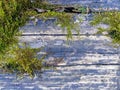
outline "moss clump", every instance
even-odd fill
[[[18,43],[18,40],[16,36],[19,35],[19,27],[25,24],[29,17],[27,16],[30,14],[25,12],[27,11],[31,8],[31,4],[30,0],[11,0],[7,1],[5,0],[1,0],[0,3],[0,69],[2,69],[4,71],[14,73],[14,72],[20,75],[24,75],[25,73],[32,77],[35,75],[35,71],[39,69],[40,71],[42,67],[42,60],[41,62],[42,57],[39,61],[35,56],[36,52],[34,52],[34,50],[28,47],[22,48],[19,47],[17,43]]]
[[[110,26],[106,29],[105,29],[101,27],[100,27],[98,32],[100,33],[104,32],[108,32],[108,36],[112,38],[113,42],[116,43],[120,44],[120,12],[116,11],[112,11],[110,12],[106,12],[95,15],[94,19],[91,24],[93,25],[97,25],[101,23],[109,25]]]
[[[40,49],[32,49],[26,46],[25,46],[21,48],[17,45],[12,45],[12,46],[7,48],[6,53],[5,51],[4,55],[0,54],[0,69],[1,67],[3,71],[6,72],[12,73],[16,73],[20,76],[21,75],[27,74],[32,77],[34,77],[37,70],[41,70],[43,68],[42,63],[44,56],[43,57],[42,56],[40,60],[36,58],[36,54],[39,50],[40,52]]]
[[[57,6],[51,5],[47,5],[49,4],[45,2],[41,2],[44,0],[36,0],[32,3],[31,4],[31,0],[1,0],[0,3],[0,69],[7,72],[14,72],[20,75],[27,74],[31,76],[32,77],[34,77],[36,69],[37,70],[41,70],[42,66],[42,62],[43,56],[39,61],[36,57],[36,52],[33,51],[35,50],[28,47],[23,48],[19,48],[18,44],[18,40],[16,36],[19,35],[19,27],[24,25],[30,16],[36,15],[42,18],[44,17],[48,18],[49,17],[53,17],[58,18],[57,23],[61,24],[61,27],[66,27],[67,31],[67,37],[71,39],[72,38],[72,34],[71,29],[72,29],[76,26],[73,25],[75,25],[72,19],[72,15],[66,13],[62,13],[51,11]],[[36,8],[47,9],[48,12],[47,12],[37,15],[38,14],[34,9]]]
[[[2,53],[3,49],[4,51],[6,47],[10,47],[8,46],[16,42],[18,40],[14,37],[18,34],[18,28],[23,25],[24,25],[27,19],[27,15],[23,12],[26,10],[27,10],[28,6],[25,6],[23,5],[28,3],[27,0],[24,1],[20,0],[12,0],[8,1],[4,0],[1,0],[0,3],[0,50]]]

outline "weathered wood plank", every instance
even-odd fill
[[[66,42],[66,33],[63,33],[61,28],[54,25],[49,21],[48,20],[46,24],[40,21],[37,22],[37,25],[35,25],[31,22],[27,24],[23,27],[20,29],[22,30],[24,35],[20,38],[20,42],[25,42],[29,45],[34,48],[38,48],[43,46],[45,47],[43,51],[37,54],[45,54],[45,51],[50,51],[49,55],[47,56],[46,60],[55,60],[53,59],[64,57],[64,61],[56,66],[56,68],[51,68],[48,70],[43,70],[43,72],[38,78],[37,76],[32,80],[31,80],[27,77],[26,76],[23,80],[17,81],[15,75],[11,74],[0,74],[0,90],[120,90],[120,47],[117,48],[113,47],[110,38],[109,38],[104,35],[96,35],[94,34],[98,31],[95,27],[91,27],[89,24],[89,18],[91,21],[91,16],[86,16],[82,18],[84,19],[84,21],[81,25],[80,27],[80,31],[82,35],[82,36],[79,37],[76,35],[73,36],[74,40],[69,42],[69,46]],[[104,8],[109,7],[120,8],[119,0],[68,0],[58,0],[55,2],[63,3],[65,4],[76,3],[76,2],[81,4],[88,5],[93,8],[97,10],[99,6]],[[73,34],[77,34],[74,31]],[[34,35],[29,35],[29,34],[33,34]],[[59,36],[56,35],[59,34]],[[37,35],[34,34],[39,34]],[[41,36],[39,35],[42,34]]]
[[[114,66],[110,65],[111,66],[81,66],[63,67],[57,68],[56,70],[44,71],[41,77],[42,78],[36,78],[32,80],[32,81],[27,78],[26,78],[20,82],[14,80],[15,78],[14,76],[10,74],[6,75],[2,74],[0,76],[1,77],[0,80],[1,85],[0,88],[2,89],[6,89],[8,88],[14,90],[14,89],[19,90],[30,90],[34,89],[41,90],[41,89],[43,90],[47,89],[51,90],[62,89],[64,90],[69,89],[77,89],[75,90],[83,89],[87,90],[87,88],[95,90],[96,89],[101,90],[101,86],[102,88],[102,89],[106,90],[111,87],[112,89],[113,90],[118,90],[120,89],[116,89],[119,84],[119,79],[120,81],[119,75],[120,71],[119,70],[119,66]]]
[[[48,35],[46,34],[51,35],[57,35],[55,34],[62,35],[67,34],[67,30],[66,30],[62,28],[58,25],[55,24],[55,20],[56,21],[54,18],[46,20],[47,21],[43,21],[41,20],[36,18],[37,20],[37,22],[33,21],[29,21],[26,25],[20,28],[20,30],[23,34],[24,35],[29,35],[27,34],[32,35],[36,35],[34,34],[38,35],[36,34],[40,35],[38,34],[43,35],[41,34],[45,35],[44,34]],[[76,27],[77,31],[84,35],[84,34],[87,35],[92,35],[96,34],[97,30],[98,31],[97,27],[101,27],[100,26],[105,28],[109,27],[107,25],[101,24],[95,27],[94,28],[91,24],[90,26],[91,19],[92,21],[93,15],[91,14],[76,14],[75,17],[73,17],[75,21],[73,22],[79,25]],[[78,35],[77,34],[79,33],[75,32],[75,30],[72,30],[72,34]],[[79,19],[80,19],[84,20],[80,23]],[[37,24],[34,24],[35,23]]]

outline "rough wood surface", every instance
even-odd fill
[[[31,80],[27,77],[20,81],[16,80],[15,75],[11,74],[0,74],[0,90],[120,90],[120,47],[116,47],[111,43],[111,39],[107,37],[104,35],[95,35],[97,28],[89,25],[89,20],[91,15],[90,15],[83,17],[84,21],[80,26],[80,30],[81,34],[80,38],[74,31],[74,41],[70,41],[68,45],[65,38],[66,34],[62,32],[62,30],[51,23],[51,21],[48,21],[45,23],[38,21],[36,27],[31,21],[28,23],[23,27],[22,27],[20,31],[23,31],[24,36],[20,37],[20,42],[25,42],[29,45],[34,48],[45,47],[43,51],[38,54],[44,54],[49,51],[49,53],[47,57],[46,60],[52,60],[60,58],[64,60],[61,61],[63,62],[57,63],[56,69],[44,70],[40,77],[36,77],[32,80]],[[114,2],[115,0],[98,0],[96,1],[105,2]],[[82,2],[91,2],[94,0],[85,0],[87,1],[79,0]],[[105,27],[107,26],[102,25]]]

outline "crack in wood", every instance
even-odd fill
[[[67,34],[41,34],[37,33],[39,34],[23,34],[20,36],[67,36]],[[98,34],[90,34],[86,33],[88,34],[71,34],[74,36],[97,36]],[[107,36],[107,34],[99,34],[100,37],[101,36]]]

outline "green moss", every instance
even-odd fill
[[[1,20],[4,16],[4,12],[2,8],[2,1],[0,1],[0,18]]]
[[[112,11],[110,12],[106,12],[95,15],[93,22],[92,20],[92,25],[97,25],[101,23],[109,25],[110,26],[106,29],[105,29],[101,27],[99,29],[99,33],[106,32],[108,32],[108,36],[111,37],[114,43],[119,43],[120,45],[120,12],[116,11]]]
[[[23,48],[19,48],[18,44],[18,40],[16,36],[20,35],[19,34],[19,27],[23,26],[25,24],[29,17],[34,15],[39,17],[42,18],[44,17],[44,19],[47,18],[52,17],[57,18],[57,24],[61,24],[61,27],[66,28],[68,35],[67,33],[67,38],[70,39],[72,39],[72,31],[70,31],[76,27],[73,21],[72,16],[71,14],[55,12],[53,11],[52,10],[57,7],[53,5],[49,5],[49,4],[45,2],[41,2],[38,0],[37,0],[33,3],[30,2],[30,0],[1,0],[0,3],[0,69],[1,69],[6,72],[16,73],[20,75],[28,74],[29,76],[34,77],[36,70],[40,70],[43,68],[42,63],[44,56],[39,60],[36,58],[36,54],[35,50],[28,47]],[[39,14],[33,9],[36,8],[40,8],[47,9],[48,12],[43,13]]]
[[[28,47],[23,48],[19,48],[18,44],[17,46],[18,40],[16,36],[19,34],[19,27],[25,24],[29,17],[28,16],[30,12],[28,13],[25,12],[30,9],[30,1],[28,0],[12,0],[8,1],[4,0],[1,0],[0,3],[0,69],[2,69],[4,71],[13,73],[15,72],[20,75],[24,75],[25,73],[32,77],[35,75],[35,70],[41,70],[42,65],[42,61],[35,58],[35,54],[34,50]]]
[[[44,20],[45,20],[52,17],[52,18],[56,18],[57,20],[56,19],[56,24],[58,24],[64,29],[67,31],[67,37],[68,41],[70,39],[72,39],[72,30],[76,31],[79,35],[78,29],[77,31],[78,26],[77,28],[78,25],[75,23],[74,22],[73,18],[73,14],[61,12],[48,11],[48,12],[37,15],[35,16]]]
[[[17,39],[15,37],[18,32],[18,28],[23,25],[24,25],[27,19],[27,15],[26,15],[23,13],[25,10],[21,8],[24,2],[20,3],[19,4],[19,0],[15,1],[17,0],[5,1],[7,0],[2,0],[0,3],[0,11],[2,12],[0,16],[1,16],[0,19],[1,17],[0,24],[0,39],[1,37],[0,42],[0,51],[6,50],[5,49],[5,48],[14,43],[16,43]]]
[[[16,73],[20,76],[21,75],[27,74],[32,77],[36,76],[35,75],[35,73],[37,70],[41,70],[43,68],[42,63],[44,55],[43,58],[42,56],[40,60],[36,58],[36,54],[37,52],[35,51],[40,51],[40,49],[32,49],[29,47],[24,46],[23,48],[19,48],[19,46],[17,45],[11,45],[11,46],[7,48],[6,52],[5,52],[3,56],[2,54],[0,60],[1,68],[5,71],[3,72]]]

